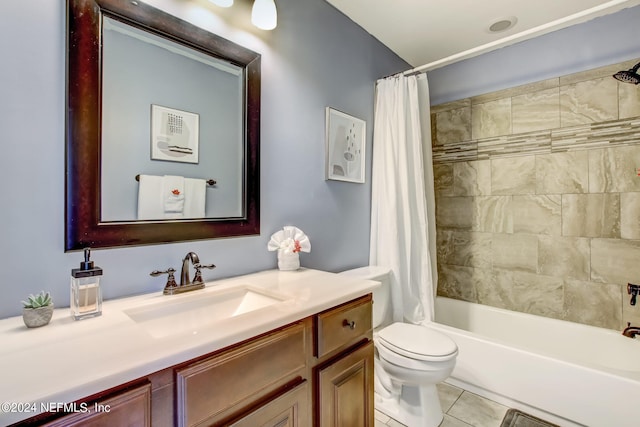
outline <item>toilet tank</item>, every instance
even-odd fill
[[[341,272],[339,274],[366,280],[372,280],[381,282],[381,286],[372,291],[373,299],[373,315],[372,313],[373,327],[375,328],[383,324],[387,319],[391,303],[390,274],[391,270],[387,267],[377,266],[367,266]]]

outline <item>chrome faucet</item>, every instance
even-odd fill
[[[636,335],[640,334],[640,327],[632,326],[631,326],[630,322],[627,322],[627,327],[623,330],[622,334],[627,337],[631,338],[635,338],[637,336]]]
[[[162,274],[168,274],[167,282],[163,292],[166,295],[171,295],[204,288],[205,286],[202,276],[201,271],[202,268],[212,269],[216,267],[214,264],[204,265],[200,263],[198,255],[193,252],[189,252],[184,258],[182,262],[182,267],[180,277],[180,284],[176,283],[174,275],[176,269],[170,268],[165,271],[154,271],[149,274],[152,276],[158,276]],[[193,283],[191,282],[189,272],[189,263],[193,264],[195,270]]]
[[[189,274],[189,262],[190,260],[194,267],[200,263],[199,258],[195,252],[189,252],[184,258],[182,262],[182,266],[179,286],[189,285],[191,284]],[[193,284],[197,284],[195,279]],[[196,276],[197,278],[197,273]]]

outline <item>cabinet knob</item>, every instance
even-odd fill
[[[356,325],[356,322],[354,321],[350,321],[350,322],[346,319],[344,319],[343,322],[343,327],[348,327],[352,330],[355,329]]]

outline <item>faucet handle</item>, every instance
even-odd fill
[[[197,269],[205,268],[208,269],[213,269],[217,267],[213,264],[209,264],[205,265],[206,264],[199,264],[199,263],[193,266]]]
[[[166,271],[162,271],[156,270],[151,272],[150,275],[154,277],[155,277],[159,276],[163,274],[168,274],[167,281],[165,286],[165,290],[170,289],[178,287],[177,283],[176,282],[174,274],[176,270],[172,268],[168,268]]]
[[[204,268],[208,269],[212,269],[216,267],[214,264],[202,265],[204,264],[196,263],[198,264],[194,264],[195,274],[195,276],[193,280],[193,284],[199,284],[204,283],[202,278],[201,269]]]

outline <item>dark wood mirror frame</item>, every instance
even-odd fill
[[[67,100],[66,123],[66,206],[65,251],[79,250],[85,247],[113,247],[260,234],[259,208],[260,186],[259,182],[260,110],[260,55],[252,51],[136,0],[67,0]],[[242,219],[167,220],[153,221],[101,222],[101,57],[101,27],[103,14],[215,57],[224,59],[245,69],[245,96],[244,215]]]

